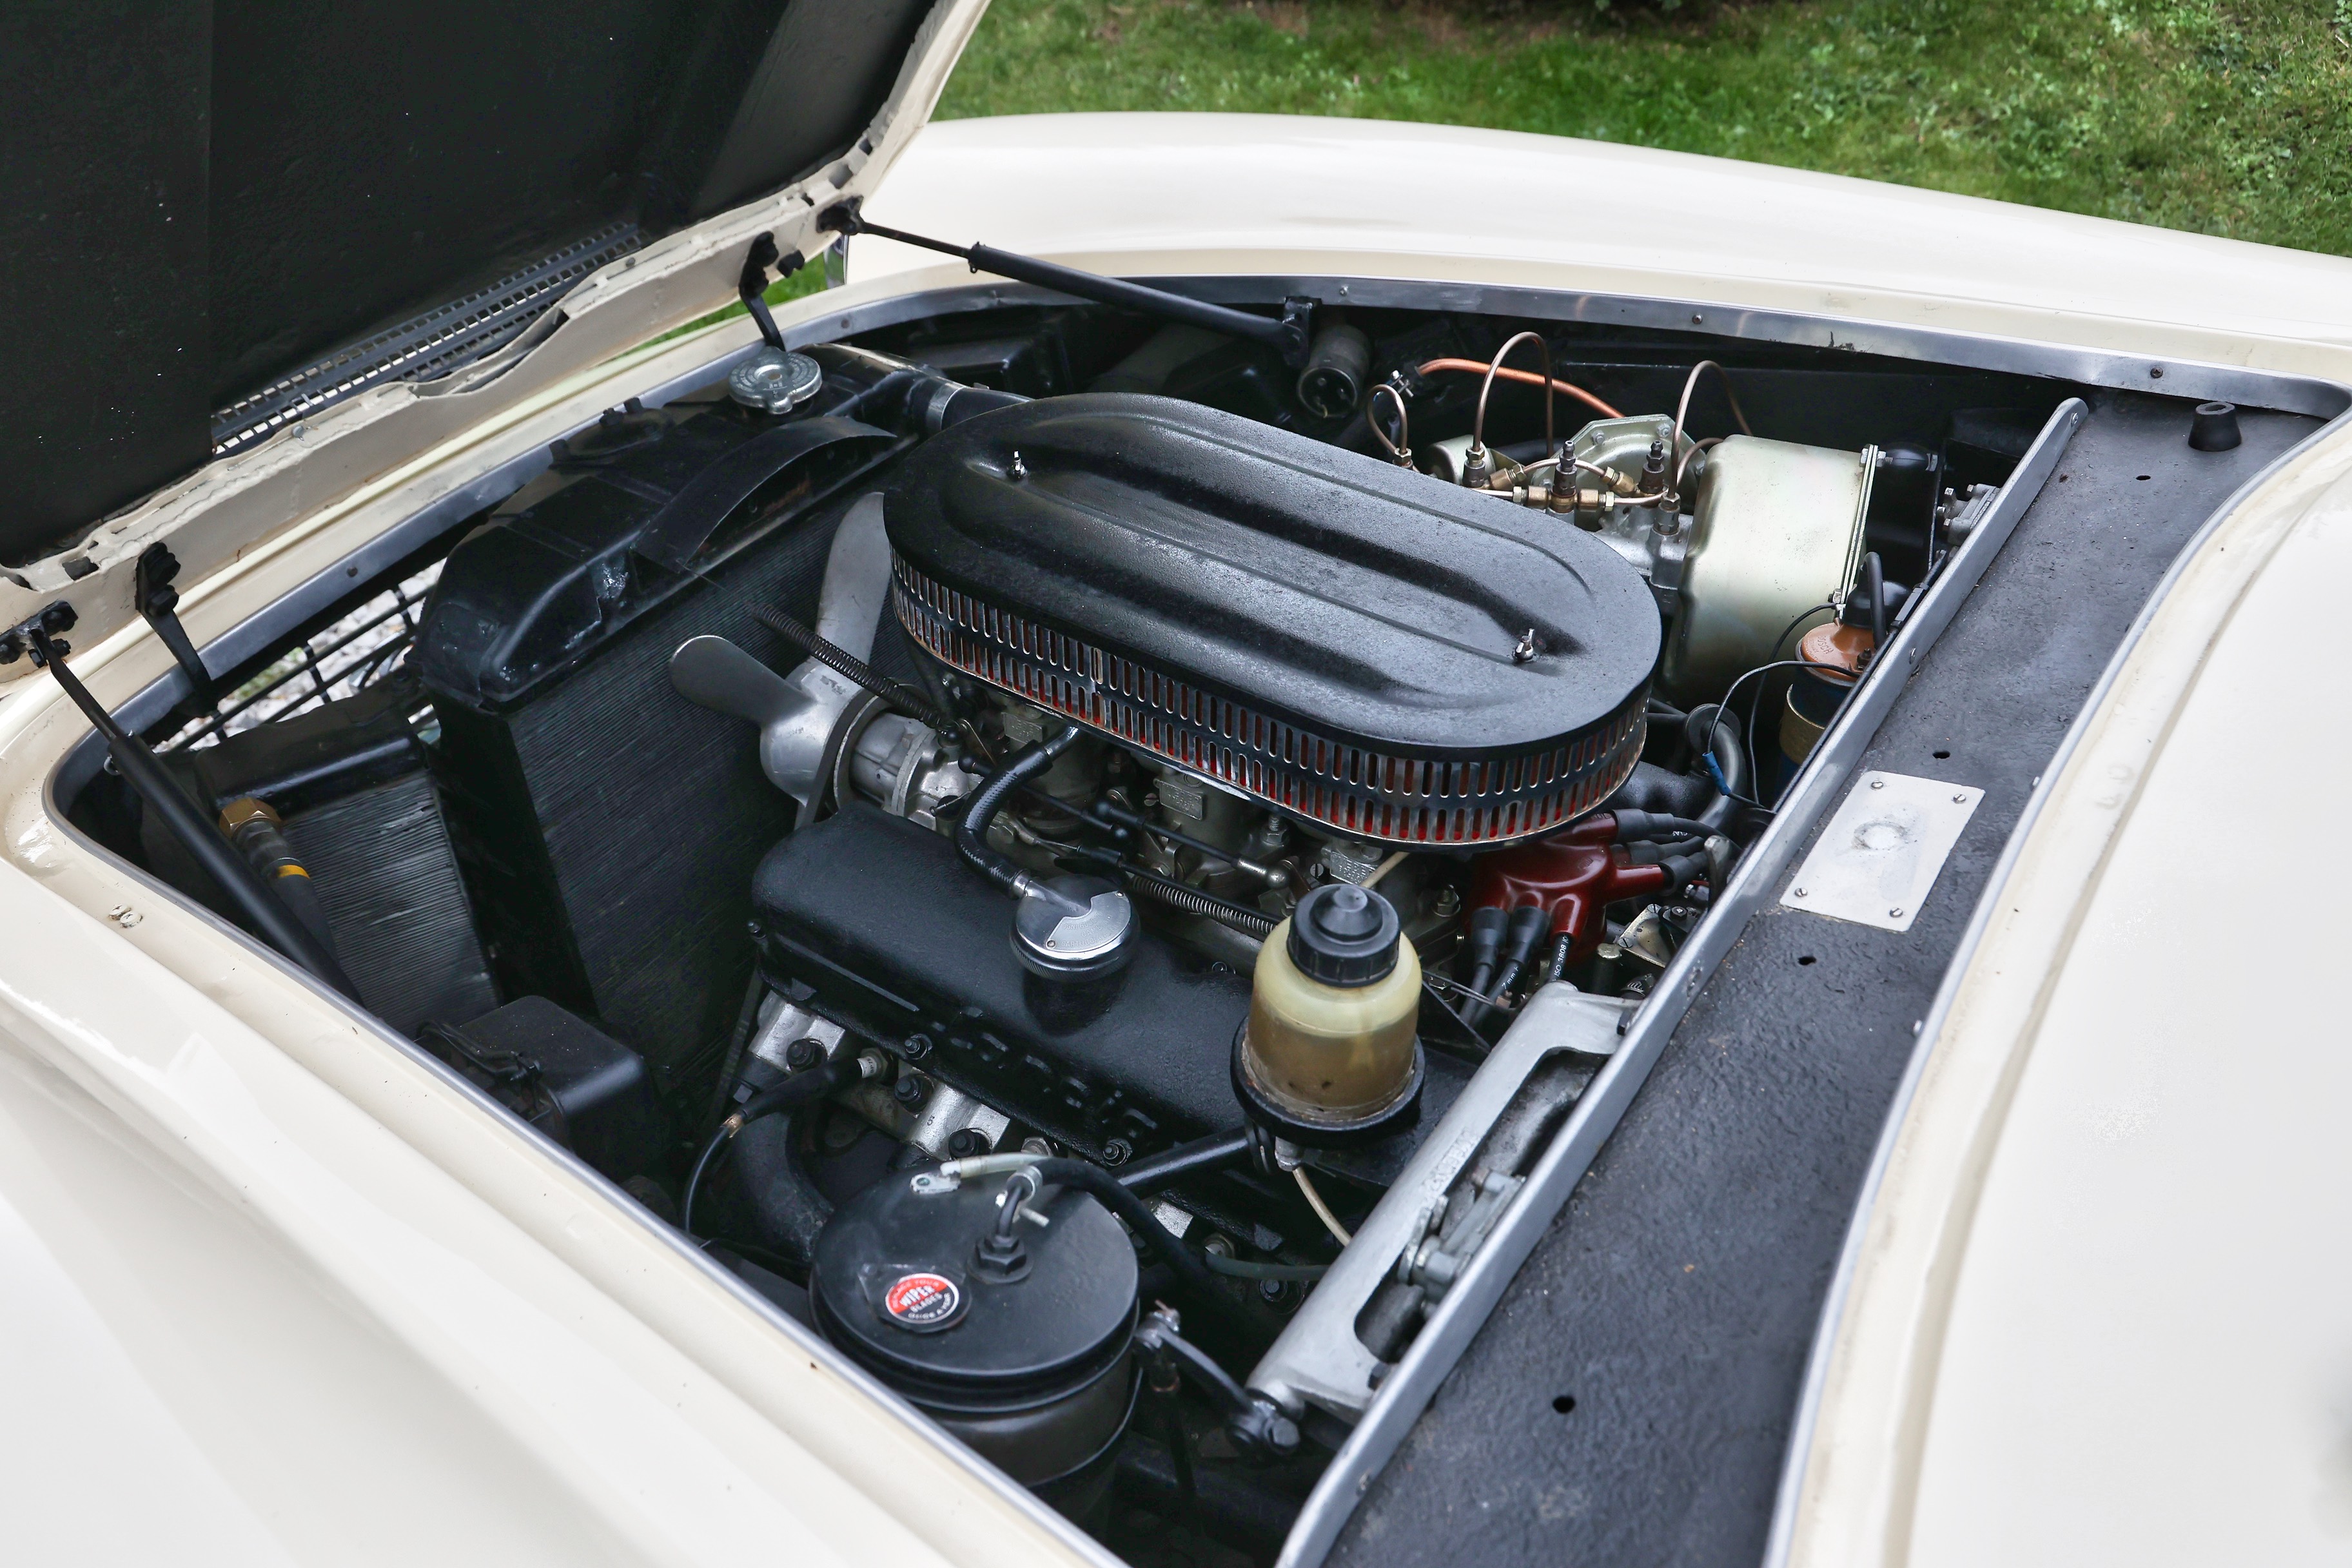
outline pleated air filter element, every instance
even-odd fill
[[[1438,847],[1495,844],[1547,831],[1595,808],[1630,775],[1643,742],[1645,699],[1661,637],[1656,607],[1639,574],[1604,544],[1561,521],[1240,418],[1168,399],[1087,395],[1045,400],[980,416],[929,441],[903,465],[887,498],[897,616],[920,648],[963,673],[1330,830],[1391,844]]]

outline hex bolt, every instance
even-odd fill
[[[929,1055],[934,1044],[927,1034],[918,1032],[908,1037],[901,1046],[901,1053],[908,1061],[920,1061]]]
[[[892,1087],[892,1098],[903,1108],[910,1111],[919,1110],[928,1098],[929,1083],[919,1074],[908,1073],[899,1077]]]
[[[986,1135],[976,1127],[964,1127],[950,1134],[945,1146],[951,1158],[971,1158],[986,1153],[989,1148],[989,1141]]]
[[[1132,1146],[1124,1139],[1112,1138],[1104,1144],[1101,1152],[1102,1163],[1114,1166],[1125,1163],[1132,1155]]]
[[[785,1049],[785,1062],[788,1068],[795,1072],[803,1070],[817,1065],[824,1059],[825,1054],[823,1045],[813,1037],[803,1037],[790,1043]]]

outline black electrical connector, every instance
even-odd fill
[[[1506,939],[1501,951],[1499,967],[1490,988],[1465,1011],[1465,1017],[1474,1026],[1482,1021],[1486,1011],[1498,1004],[1513,988],[1549,924],[1549,912],[1539,904],[1527,904],[1507,911]]]
[[[1500,907],[1484,906],[1470,912],[1465,948],[1469,961],[1468,988],[1475,996],[1484,998],[1490,991],[1508,921],[1508,912]],[[1475,1027],[1475,1016],[1465,1020]]]

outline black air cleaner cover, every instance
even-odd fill
[[[1161,397],[1102,395],[1046,399],[986,415],[944,432],[905,463],[887,500],[897,613],[917,642],[951,667],[1343,833],[1401,843],[1480,844],[1541,832],[1594,807],[1628,775],[1643,744],[1644,697],[1661,638],[1657,609],[1641,577],[1608,547],[1563,521],[1234,416]],[[1514,651],[1532,631],[1535,657],[1520,663]]]

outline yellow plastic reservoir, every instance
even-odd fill
[[[1255,972],[1252,1004],[1240,1054],[1242,1086],[1248,1096],[1305,1131],[1345,1131],[1378,1121],[1418,1088],[1417,1024],[1422,976],[1416,952],[1402,937],[1395,910],[1377,893],[1344,883],[1314,889],[1265,941]]]

